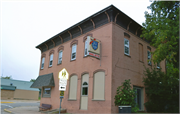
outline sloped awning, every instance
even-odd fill
[[[13,92],[16,88],[16,86],[11,86],[5,85],[1,85],[1,90],[13,90]]]
[[[47,74],[38,76],[38,77],[35,81],[31,86],[31,88],[36,88],[49,87],[55,86],[54,82],[53,73],[49,73],[51,74]]]

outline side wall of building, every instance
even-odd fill
[[[14,92],[16,91],[12,90],[5,90],[1,89],[1,99],[13,99],[14,97]]]
[[[43,53],[41,54],[46,56],[45,57],[44,69],[40,71],[39,75],[45,75],[43,74],[53,73],[55,83],[55,87],[52,87],[51,92],[51,97],[47,98],[42,97],[41,100],[40,104],[44,103],[53,105],[52,106],[52,110],[53,109],[59,108],[60,101],[59,96],[59,80],[58,76],[60,71],[64,68],[68,71],[70,76],[67,82],[66,90],[62,102],[62,108],[66,108],[68,113],[89,113],[87,112],[96,113],[106,113],[111,112],[111,88],[112,82],[111,84],[112,68],[112,23],[108,23],[91,31],[87,33],[70,40]],[[88,34],[95,38],[101,41],[101,60],[91,57],[84,57],[84,40]],[[104,100],[94,100],[93,97],[93,86],[94,74],[98,72],[99,71],[103,71],[105,74],[105,87]],[[80,109],[81,103],[81,86],[82,78],[83,74],[89,74],[88,91],[88,102],[87,106],[88,106],[87,110],[82,110]],[[77,98],[74,100],[70,100],[68,99],[69,93],[69,80],[71,76],[76,75],[78,76],[77,91]],[[71,43],[75,40],[77,40],[77,47],[76,60],[72,61],[71,60]],[[61,64],[57,65],[58,61],[58,49],[60,46],[63,47],[63,51],[62,62]],[[49,54],[51,50],[54,50],[53,61],[53,65],[49,69],[49,62],[50,56]]]
[[[148,50],[147,46],[151,47],[151,51],[153,51],[156,49],[155,48],[150,46],[150,44],[149,44],[135,35],[116,24],[114,22],[112,29],[113,33],[112,40],[112,58],[113,56],[112,63],[112,99],[111,104],[112,102],[112,108],[111,112],[113,113],[117,113],[118,112],[118,108],[114,103],[114,98],[116,94],[117,87],[122,85],[122,81],[123,82],[128,79],[130,79],[131,84],[132,88],[134,86],[141,88],[143,93],[143,97],[141,101],[144,102],[147,100],[145,96],[145,92],[144,85],[142,81],[143,77],[144,65],[147,67],[150,67],[150,65],[148,65],[147,56],[147,50]],[[129,41],[129,49],[130,53],[129,56],[125,55],[124,52],[124,38],[128,39]],[[163,71],[165,71],[165,63],[163,60],[160,64],[160,67],[161,65]],[[141,44],[143,50],[142,51],[142,56],[140,53],[139,44]],[[130,38],[129,38],[123,34],[126,33],[130,35]],[[142,106],[142,110],[144,110],[144,106]],[[152,62],[152,66],[154,65]],[[143,59],[140,58],[143,57]]]
[[[27,90],[16,89],[14,92],[14,99],[25,99],[34,100],[38,100],[39,95],[39,91],[35,91]]]

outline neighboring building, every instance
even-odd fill
[[[23,81],[20,80],[6,79],[1,78],[1,99],[23,99],[38,100],[39,94],[39,89],[31,88],[29,87],[31,86],[33,82]]]
[[[145,39],[140,38],[141,30],[142,26],[112,5],[104,9],[91,16],[58,34],[47,40],[36,47],[41,50],[41,59],[39,76],[31,87],[42,88],[42,96],[40,104],[44,103],[47,104],[51,104],[53,109],[59,108],[60,101],[59,96],[59,73],[64,67],[69,74],[66,89],[62,103],[62,108],[66,108],[68,113],[118,113],[118,107],[114,103],[114,98],[116,94],[117,87],[121,85],[126,79],[131,79],[131,86],[137,90],[137,96],[135,100],[139,106],[140,110],[146,110],[143,104],[147,101],[144,86],[142,81],[143,79],[143,74],[144,66],[149,67],[153,65],[153,63],[147,61],[151,58],[150,50],[154,52],[155,48],[150,46]],[[100,54],[94,54],[94,55],[87,51],[91,45],[96,52],[96,49],[100,51]],[[90,36],[94,38],[94,41],[99,40],[99,43],[95,44],[88,43]],[[158,68],[160,66],[164,72],[165,70],[165,63],[164,61],[159,64]]]

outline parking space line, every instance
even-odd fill
[[[12,106],[4,104],[0,104],[11,108],[14,108]]]

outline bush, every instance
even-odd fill
[[[125,82],[123,82],[123,85],[118,87],[117,90],[117,95],[116,93],[114,100],[115,98],[115,106],[130,105],[131,107],[132,112],[137,112],[139,109],[137,105],[136,107],[135,99],[134,101],[135,97],[136,94],[134,89],[131,89],[130,82],[130,78],[129,80],[125,80]]]

